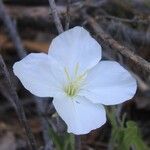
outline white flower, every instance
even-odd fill
[[[52,42],[49,49],[48,55],[43,53],[34,54],[30,54],[26,57],[20,61],[15,63],[13,68],[15,74],[21,81],[25,88],[29,90],[32,93],[40,97],[53,97],[53,103],[58,113],[61,117],[66,123],[68,127],[68,132],[71,132],[75,134],[86,134],[92,130],[102,126],[106,121],[106,113],[103,105],[112,105],[121,103],[132,98],[136,91],[137,85],[135,79],[121,66],[117,62],[111,61],[100,61],[101,57],[101,47],[90,35],[84,28],[80,27],[75,27],[55,37]]]

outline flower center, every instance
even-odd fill
[[[71,97],[75,96],[78,91],[80,86],[79,87],[75,85],[76,84],[72,82],[71,83],[70,82],[67,86],[66,85],[64,90],[67,95]]]
[[[64,87],[64,92],[68,95],[66,96],[72,97],[76,96],[80,89],[83,84],[84,78],[85,80],[86,72],[80,75],[78,75],[78,70],[79,66],[77,63],[74,70],[74,79],[71,78],[68,71],[66,67],[64,69],[65,74],[68,82],[67,83]]]

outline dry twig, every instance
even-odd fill
[[[81,150],[81,137],[78,135],[76,135],[75,138],[75,150]]]
[[[26,55],[26,51],[25,51],[20,43],[21,43],[21,41],[17,32],[17,30],[14,23],[13,22],[10,17],[7,13],[3,4],[2,0],[0,0],[0,17],[3,21],[4,24],[7,28],[9,35],[13,42],[15,47],[16,47],[16,48],[18,52],[19,57],[22,58]]]
[[[130,23],[143,24],[147,24],[147,26],[150,22],[150,19],[149,18],[145,19],[135,18],[131,19],[125,18],[121,18],[114,16],[108,15],[104,15],[102,16],[98,16],[98,18],[102,19],[100,18],[110,19],[121,22]]]
[[[82,14],[83,18],[87,20],[87,21],[90,25],[94,31],[98,36],[100,41],[108,46],[112,49],[119,53],[125,57],[129,60],[133,62],[137,67],[140,67],[140,69],[149,73],[150,73],[150,63],[148,62],[147,61],[136,54],[129,49],[124,46],[123,46],[116,41],[103,31],[103,30],[97,22],[91,17],[84,12],[82,12]]]
[[[37,109],[41,111],[38,111],[42,125],[42,129],[44,137],[43,135],[43,138],[45,143],[44,150],[53,150],[52,144],[53,144],[51,140],[50,139],[48,132],[49,132],[49,126],[46,120],[43,115],[47,114],[46,113],[46,107],[43,105],[45,104],[44,101],[43,102],[40,98],[39,101],[37,98],[36,102],[37,100]]]
[[[55,12],[58,15],[56,16],[53,14],[53,11],[52,11],[53,17],[54,17],[54,20],[56,22],[56,20],[58,20],[58,22],[54,24],[56,24],[57,30],[58,30],[59,34],[63,32],[63,30],[61,31],[59,30],[59,28],[57,27],[57,23],[59,23],[59,26],[61,26],[61,22],[59,20],[60,20],[56,9],[55,0],[49,0],[49,3],[51,1],[50,6],[52,10],[55,10]],[[75,140],[76,142],[75,142],[75,149],[78,149],[79,150],[81,149],[81,140],[80,137],[78,136],[75,137]],[[59,121],[58,122],[62,121],[59,119]],[[52,4],[51,3],[54,3],[54,5]],[[69,0],[70,3],[70,0]],[[56,17],[56,18],[55,17]],[[58,18],[57,17],[58,17]],[[60,123],[59,124],[60,124]]]
[[[50,7],[52,12],[52,14],[54,21],[55,24],[59,34],[63,32],[63,27],[60,20],[57,10],[55,2],[55,0],[49,0]]]
[[[18,54],[20,58],[22,58],[26,56],[27,54],[23,47],[20,37],[17,31],[16,27],[11,20],[10,16],[9,16],[5,10],[5,8],[1,0],[0,1],[0,16],[2,20],[7,28],[10,34],[11,40],[12,40],[14,44]],[[44,120],[41,115],[40,115],[41,119],[41,123],[43,128],[43,138],[45,141],[45,145],[49,145],[49,149],[47,148],[45,148],[45,150],[49,150],[53,148],[52,147],[51,141],[48,135],[48,126]],[[40,98],[34,97],[37,107],[37,110],[39,114],[41,114],[45,108],[42,107],[44,106],[40,104],[43,102],[39,102]],[[36,143],[32,134],[32,132],[31,132],[32,138],[29,137],[30,141],[31,139],[30,143],[32,144],[32,149],[36,149]],[[21,107],[23,108],[22,104]],[[44,131],[47,130],[47,132]],[[32,131],[30,130],[29,130],[28,131]]]
[[[65,23],[65,30],[68,30],[69,29],[70,19],[70,12],[71,0],[67,0],[67,5],[66,16],[65,20],[66,18]]]
[[[1,77],[0,79],[6,82],[7,89],[9,90],[9,94],[11,95],[11,99],[9,99],[10,101],[13,105],[16,111],[20,121],[22,125],[25,129],[28,139],[30,143],[31,149],[33,150],[37,150],[36,143],[34,137],[30,128],[27,121],[25,114],[24,109],[21,103],[20,102],[20,101],[13,85],[11,82],[10,76],[5,64],[1,55],[0,56],[0,77]]]

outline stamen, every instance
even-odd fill
[[[73,77],[76,77],[72,79],[70,76],[68,71],[66,67],[64,69],[66,76],[68,80],[68,82],[66,86],[64,87],[64,91],[69,97],[73,97],[76,96],[80,89],[82,85],[85,78],[86,72],[85,72],[82,74],[78,76],[78,74],[79,64],[77,63],[74,70],[74,74],[75,76]]]
[[[79,66],[78,62],[75,67],[75,75],[76,77],[78,72]]]
[[[68,80],[71,80],[70,76],[66,67],[65,66],[64,70],[66,74]]]

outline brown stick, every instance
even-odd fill
[[[7,84],[6,83],[7,87],[8,91],[9,89],[9,94],[11,94],[11,99],[9,99],[13,105],[16,111],[22,125],[25,129],[27,136],[29,140],[30,144],[32,150],[37,150],[36,143],[34,137],[30,128],[27,121],[25,114],[24,109],[21,103],[20,102],[20,101],[13,85],[11,82],[10,76],[5,64],[1,55],[0,56],[0,74],[1,80],[4,80]]]
[[[52,13],[53,18],[57,29],[59,34],[63,32],[63,27],[60,20],[56,7],[55,0],[49,0],[49,2]]]
[[[41,42],[33,40],[25,40],[23,39],[22,41],[23,45],[28,52],[42,52],[47,53],[48,51],[49,43],[47,42]],[[0,35],[0,52],[7,51],[12,51],[14,50],[14,46],[12,42],[8,40],[8,39],[5,35],[1,34]],[[1,41],[1,38],[6,38],[6,39],[5,41]]]
[[[53,150],[53,143],[49,136],[48,132],[49,128],[49,126],[43,115],[45,115],[46,111],[46,106],[44,106],[45,102],[40,99],[36,99],[37,109],[39,110],[38,113],[40,117],[40,119],[42,126],[43,137],[45,144],[44,142],[45,146],[44,144],[44,150]],[[46,103],[48,102],[46,101],[45,101]]]
[[[113,39],[112,37],[105,33],[98,23],[91,17],[84,12],[82,12],[82,14],[83,18],[87,20],[87,21],[93,29],[94,31],[98,36],[101,42],[102,42],[108,46],[112,49],[119,53],[133,62],[136,66],[141,68],[142,70],[147,72],[150,73],[150,63],[133,52],[129,49],[124,46],[123,46]]]
[[[66,5],[67,9],[66,12],[65,25],[65,30],[68,30],[69,29],[70,19],[70,12],[71,0],[66,0],[67,2],[67,7]]]
[[[143,24],[149,24],[150,23],[150,19],[149,18],[145,19],[136,18],[130,19],[125,18],[121,18],[109,15],[102,15],[104,16],[99,16],[99,18],[103,18],[110,19],[121,22],[130,23]]]
[[[0,0],[0,17],[3,21],[4,25],[7,27],[8,33],[14,44],[18,52],[18,55],[22,58],[26,55],[26,51],[24,50],[22,45],[21,44],[20,45],[21,41],[17,32],[17,30],[14,23],[12,21],[9,15],[8,15],[2,2],[2,0]]]
[[[76,135],[75,138],[75,150],[81,150],[81,139],[80,135]]]
[[[9,102],[4,103],[3,105],[0,106],[0,112],[2,114],[5,113],[8,110],[10,109],[13,108],[12,103]],[[34,104],[34,100],[32,98],[25,98],[25,99],[21,99],[22,100],[22,104],[23,106],[27,106],[28,105]],[[7,99],[10,99],[9,101],[12,99],[7,96],[10,96],[8,95],[8,91],[6,92],[6,94],[4,93],[5,94],[4,97],[6,97]],[[5,91],[6,91],[6,88],[3,87]],[[1,87],[0,87],[0,90],[1,90]],[[1,85],[0,85],[1,86]],[[7,94],[7,95],[6,95]]]
[[[0,16],[2,19],[10,34],[11,39],[13,42],[16,48],[18,54],[20,58],[22,58],[26,56],[27,54],[23,47],[20,37],[17,31],[16,27],[11,20],[10,16],[9,16],[5,10],[5,8],[1,0],[0,1]],[[29,127],[26,121],[26,124],[28,128],[27,128],[28,130],[26,131],[31,145],[31,148],[34,150],[38,149],[37,148],[35,140],[30,128]],[[34,97],[37,107],[37,112],[38,110],[39,114],[43,111],[44,108],[40,107],[38,107],[42,104],[38,102],[39,98],[35,97]],[[48,138],[49,140],[46,140],[45,143],[47,145],[52,145],[48,143],[50,142],[50,138],[48,136],[48,131],[46,132],[44,131],[43,134],[43,136],[44,140]],[[46,129],[47,129],[47,126],[44,121],[43,123],[43,118],[41,118],[41,123],[44,130]],[[23,107],[20,103],[22,110],[23,108]],[[30,134],[28,133],[29,131],[30,133]],[[22,125],[24,125],[23,123]],[[50,148],[51,150],[51,147]]]
[[[6,9],[12,18],[13,17],[15,19],[21,19],[19,20],[23,19],[22,20],[26,19],[37,20],[35,21],[40,22],[42,19],[45,23],[49,23],[49,24],[54,20],[50,20],[49,15],[52,15],[52,11],[50,10],[48,6],[35,6],[37,7],[31,6],[29,7],[23,6],[16,5],[18,6],[10,5],[6,5]],[[58,13],[61,17],[65,16],[66,12],[66,6],[62,5],[60,5],[56,6],[56,8]],[[73,5],[73,3],[71,8],[70,6],[70,15],[75,16],[73,17],[78,16],[80,15],[74,13],[80,9],[80,6],[78,5]]]

